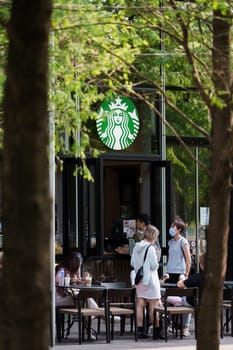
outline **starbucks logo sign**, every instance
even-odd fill
[[[112,100],[104,100],[101,104],[98,117],[96,123],[98,135],[104,144],[111,149],[116,150],[121,150],[125,149],[131,145],[134,141],[138,133],[139,127],[139,120],[137,111],[135,106],[133,102],[128,98],[122,96],[118,96]]]

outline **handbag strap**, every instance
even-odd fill
[[[144,264],[147,254],[148,250],[151,245],[151,243],[146,249],[144,256],[143,262]]]
[[[183,248],[182,244],[183,246],[183,240],[184,238],[183,237],[181,238],[180,247],[183,254],[183,256],[186,262],[186,258]]]

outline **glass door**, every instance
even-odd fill
[[[128,245],[136,230],[136,218],[139,213],[147,213],[150,217],[151,223],[158,227],[161,232],[160,239],[166,234],[166,228],[162,227],[162,219],[165,215],[168,225],[171,219],[170,210],[171,201],[170,190],[170,162],[156,160],[156,157],[124,157],[118,158],[103,156],[97,159],[88,159],[87,163],[95,182],[87,181],[81,175],[75,176],[74,171],[76,166],[75,163],[64,165],[63,198],[63,227],[65,250],[67,253],[70,249],[78,248],[84,256],[92,256],[115,255],[119,254],[115,249],[120,245]],[[162,193],[161,180],[165,173],[161,170],[165,168],[166,184],[166,192]],[[162,204],[162,198],[164,195],[166,205],[165,210]]]

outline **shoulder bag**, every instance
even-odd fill
[[[142,265],[138,270],[135,277],[135,285],[139,284],[139,283],[143,277],[143,265],[145,261],[147,254],[148,250],[151,245],[149,245],[146,249],[144,256],[143,263]]]

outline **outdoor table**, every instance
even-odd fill
[[[77,283],[71,283],[68,285],[60,285],[57,283],[56,282],[56,287],[67,288],[72,288],[76,289],[85,288],[105,288],[104,286],[97,284],[88,285],[80,283],[81,284]]]
[[[177,287],[177,284],[175,283],[168,283],[170,282],[166,283],[166,282],[160,285],[162,286],[161,287],[166,288],[170,287],[169,288],[173,287]]]
[[[87,285],[80,283],[81,284],[77,283],[70,283],[70,285],[60,285],[57,283],[56,283],[55,287],[61,288],[66,290],[67,289],[84,289],[89,288],[87,289],[94,288],[103,288],[101,289],[105,288],[105,287],[98,284]]]
[[[224,287],[228,289],[232,289],[233,287],[233,281],[231,280],[228,280],[224,281]]]
[[[79,291],[82,289],[94,290],[99,289],[106,289],[104,286],[98,285],[93,284],[89,286],[88,285],[75,283],[74,285],[73,283],[68,286],[69,285],[60,285],[56,284],[56,285],[57,288],[61,288],[65,290],[65,292],[71,296],[74,302],[74,306],[77,307],[77,303],[78,299]]]
[[[76,283],[72,283],[69,285],[62,285],[56,284],[56,287],[64,289],[73,299],[75,307],[76,305],[77,307],[77,300],[80,288],[81,289],[89,289],[87,290],[94,289],[92,290],[99,289],[105,289],[105,287],[100,285],[97,285],[93,284],[89,286],[89,285],[82,284]]]

